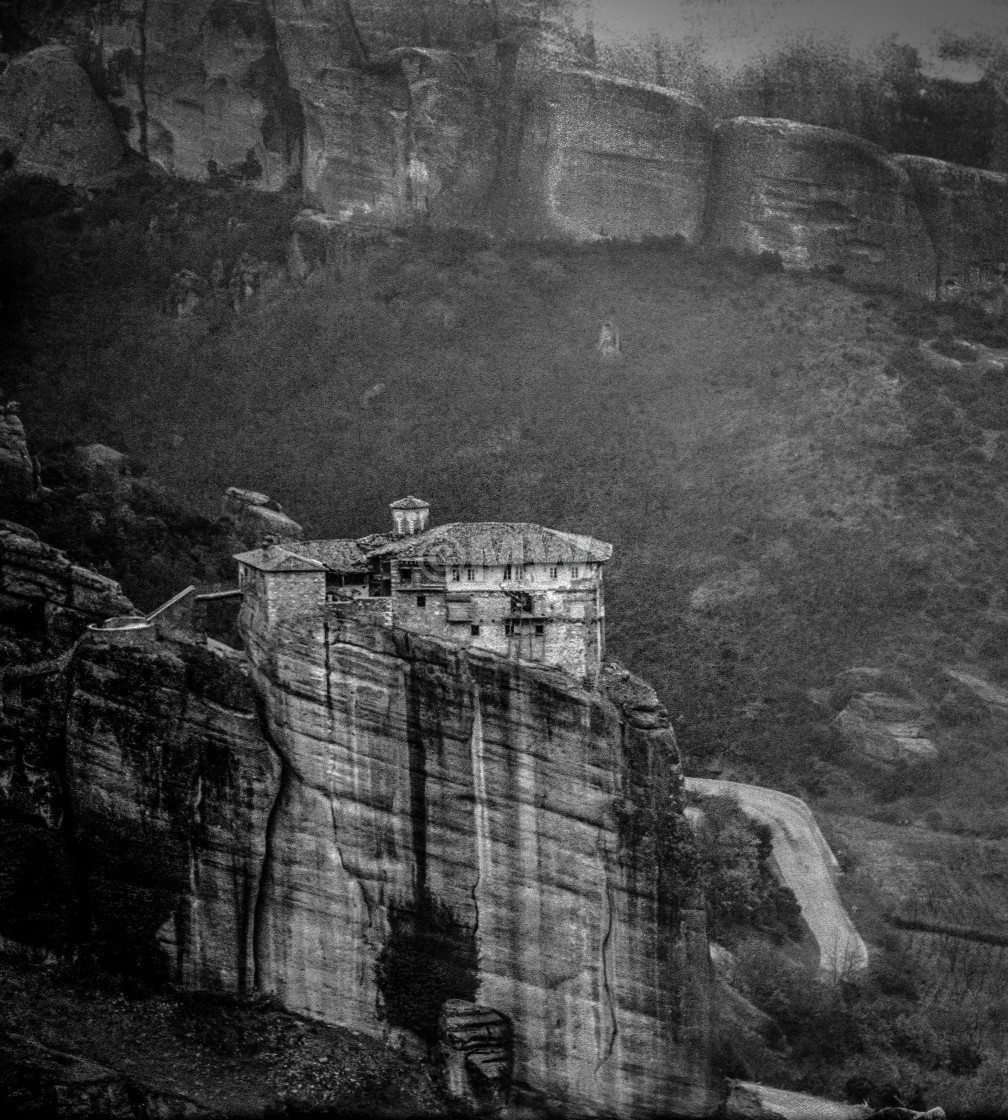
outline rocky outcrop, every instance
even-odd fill
[[[512,1074],[512,1030],[509,1020],[497,1011],[464,1000],[448,999],[442,1006],[438,1023],[438,1054],[447,1093],[451,1099],[472,1107],[500,1108],[507,1104]]]
[[[880,148],[850,134],[780,119],[737,118],[717,123],[706,216],[709,243],[744,252],[777,254],[788,268],[833,270],[852,280],[929,296],[934,295],[935,257],[907,172]]]
[[[55,178],[66,184],[95,185],[111,181],[123,158],[123,144],[107,106],[99,99],[84,70],[78,64],[69,48],[57,45],[42,47],[12,60],[0,76],[0,152],[17,173]]]
[[[103,10],[106,16],[99,30],[99,43],[110,101],[116,108],[129,146],[173,175],[201,181],[220,173],[269,191],[283,188],[300,168],[301,109],[288,83],[268,6],[260,0],[129,0]]]
[[[6,614],[21,621],[24,633],[62,649],[82,633],[88,624],[111,616],[135,613],[135,609],[114,580],[74,564],[61,551],[39,541],[35,534],[21,526],[0,520],[0,619]]]
[[[938,296],[953,297],[968,293],[1000,300],[999,311],[1003,311],[1008,277],[1008,174],[985,171],[918,156],[899,155],[894,161],[907,172],[914,186],[918,205],[935,251]]]
[[[933,721],[918,700],[876,692],[866,692],[854,696],[837,716],[834,725],[845,742],[874,760],[883,763],[912,762],[935,759],[938,755],[937,747],[926,733]]]
[[[434,1037],[439,1009],[446,998],[473,1000],[508,1017],[514,1030],[514,1077],[518,1091],[582,1111],[645,1112],[700,1111],[705,1107],[709,972],[703,915],[692,896],[693,851],[679,799],[680,771],[667,718],[647,686],[610,667],[602,673],[602,694],[586,691],[570,678],[401,632],[325,618],[265,630],[243,612],[244,631],[271,739],[284,758],[282,790],[270,820],[270,853],[260,899],[256,954],[259,984],[299,1012],[377,1033],[384,1021]]]
[[[65,776],[71,813],[71,843],[80,869],[92,938],[100,954],[122,966],[160,973],[188,987],[235,993],[251,992],[256,981],[253,936],[271,812],[280,785],[280,760],[261,733],[255,698],[241,658],[211,647],[181,643],[133,647],[110,645],[97,634],[83,642],[69,668]]]
[[[701,234],[714,129],[709,115],[696,101],[674,90],[627,81],[591,71],[565,71],[552,76],[527,96],[521,127],[521,145],[515,194],[515,224],[525,232],[560,234],[582,241],[605,237],[629,240],[678,235],[695,242]]]
[[[855,667],[839,673],[830,690],[830,702],[837,713],[833,724],[844,741],[853,748],[880,763],[927,761],[938,757],[937,747],[929,736],[935,721],[923,700],[916,695],[908,680],[902,674],[874,667]]]
[[[38,483],[27,441],[27,437],[15,401],[0,406],[0,481],[6,493],[21,498],[32,496],[36,492]]]
[[[279,540],[303,539],[303,528],[283,512],[281,506],[267,495],[258,492],[230,486],[223,499],[221,510],[223,519],[232,524],[236,535],[250,544],[259,545],[267,535]]]

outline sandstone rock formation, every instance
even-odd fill
[[[966,292],[1004,296],[1008,273],[1008,174],[979,170],[924,157],[900,155],[894,161],[907,172],[915,188],[916,199],[935,251],[938,295]]]
[[[0,616],[7,612],[23,619],[23,628],[40,641],[45,641],[58,648],[63,648],[80,635],[88,624],[111,616],[134,613],[134,608],[114,580],[75,565],[60,551],[39,541],[33,532],[10,522],[0,521]]]
[[[43,668],[46,691],[30,698],[5,690],[0,730],[0,844],[0,937],[65,948],[84,943],[114,967],[152,971],[191,988],[275,994],[291,1010],[376,1035],[410,1030],[433,1044],[441,1033],[476,1097],[501,1098],[512,1048],[514,1092],[528,1103],[623,1115],[707,1110],[711,975],[692,839],[681,808],[681,771],[667,714],[649,687],[617,666],[605,666],[596,692],[558,670],[539,669],[399,631],[322,617],[264,627],[261,617],[242,618],[249,655],[169,629],[139,645],[120,645],[94,630]],[[2,592],[13,604],[75,604],[77,626],[92,616],[133,612],[115,585],[80,570],[23,531],[0,532]],[[40,734],[31,754],[16,733],[16,706],[35,705]],[[452,999],[476,1008],[480,1038],[468,1031]]]
[[[472,1107],[501,1108],[508,1102],[512,1072],[512,1034],[510,1020],[491,1008],[482,1007],[465,1000],[449,999],[442,1005],[438,1025],[438,1052],[447,1093],[451,1099]]]
[[[62,183],[90,186],[111,181],[123,158],[123,145],[107,106],[98,98],[88,78],[69,48],[57,45],[43,47],[12,60],[0,77],[0,157],[5,153],[15,171],[58,179]]]
[[[25,431],[15,401],[0,406],[0,483],[6,492],[17,497],[28,497],[36,492],[37,482]]]
[[[885,763],[910,762],[934,759],[938,754],[938,749],[926,733],[933,722],[919,700],[870,691],[854,695],[835,719],[834,725],[846,742],[874,760]]]
[[[258,0],[232,0],[226,4],[207,0],[128,0],[105,10],[98,37],[111,99],[122,117],[129,146],[174,175],[202,181],[218,172],[263,189],[280,190],[300,168],[301,110],[289,87],[268,6]]]
[[[180,643],[140,647],[114,646],[93,634],[82,644],[69,668],[66,773],[76,859],[85,872],[92,935],[104,955],[161,971],[186,987],[240,993],[252,991],[256,978],[252,936],[269,833],[268,820],[280,783],[280,760],[261,734],[254,695],[241,659],[213,647]]]
[[[302,527],[286,515],[278,503],[263,493],[230,486],[222,501],[222,517],[233,523],[235,533],[242,539],[257,545],[268,535],[280,540],[300,539],[304,536]]]
[[[644,236],[667,237],[678,235],[695,242],[701,233],[713,139],[712,119],[700,105],[685,95],[665,88],[627,81],[590,71],[566,71],[552,75],[527,97],[523,115],[515,199],[519,211],[515,223],[519,229],[567,235],[581,241],[605,237],[636,240]]]
[[[907,172],[879,147],[845,133],[786,120],[739,117],[717,123],[706,216],[707,236],[712,244],[750,253],[776,253],[790,268],[836,270],[851,279],[929,296],[934,295],[934,251],[915,201],[913,187]]]
[[[611,668],[603,672],[603,695],[585,691],[561,672],[540,671],[415,635],[329,619],[301,619],[298,626],[265,629],[243,612],[243,627],[271,738],[284,758],[282,789],[270,823],[270,853],[262,889],[256,947],[259,984],[300,1012],[376,1032],[382,1013],[393,1022],[431,1033],[444,998],[468,998],[508,1016],[514,1027],[515,1086],[541,1100],[560,1101],[580,1111],[700,1111],[705,1104],[709,971],[702,910],[695,909],[689,889],[691,849],[678,801],[679,770],[667,717],[648,688]],[[658,837],[645,822],[661,820]]]

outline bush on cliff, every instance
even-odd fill
[[[389,936],[378,959],[376,979],[384,1000],[385,1015],[393,1025],[409,1029],[428,1041],[436,1040],[440,1009],[446,999],[475,1000],[478,962],[474,931],[458,923],[450,908],[424,890],[415,903],[403,906],[391,906],[389,910]]]
[[[697,848],[707,909],[707,926],[710,939],[731,949],[756,930],[776,942],[801,940],[804,928],[799,907],[792,891],[778,880],[773,871],[771,835],[768,827],[749,819],[732,798],[706,798],[701,801],[703,815],[697,833]]]

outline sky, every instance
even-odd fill
[[[845,40],[856,54],[868,50],[889,36],[918,48],[926,74],[972,80],[980,76],[979,67],[972,63],[951,62],[940,58],[937,49],[943,35],[994,37],[1008,45],[1008,0],[588,0],[597,37],[602,41],[655,30],[674,40],[698,36],[713,61],[731,68],[772,50],[791,37],[812,33],[823,38]]]

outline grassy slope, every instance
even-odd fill
[[[944,694],[943,664],[967,664],[1001,682],[1008,678],[1004,576],[1007,391],[1004,376],[934,373],[916,348],[942,326],[934,311],[822,278],[784,276],[671,246],[632,248],[495,247],[446,235],[415,236],[336,256],[301,289],[288,284],[234,316],[220,299],[183,322],[158,310],[173,270],[187,266],[208,275],[216,255],[230,263],[244,250],[279,260],[293,200],[147,186],[53,220],[29,215],[0,231],[35,278],[18,298],[34,329],[20,334],[27,375],[17,390],[36,444],[99,440],[122,447],[210,515],[231,483],[266,490],[316,535],[357,535],[386,524],[388,501],[410,491],[431,500],[435,519],[527,519],[595,534],[617,546],[607,573],[609,651],[654,683],[675,717],[687,766],[777,785],[806,796],[821,810],[884,822],[925,819],[940,851],[945,828],[1008,836],[1002,723],[992,714],[951,715],[935,728],[941,760],[913,771],[880,772],[844,748],[807,692],[853,664],[895,667],[934,702]],[[623,330],[624,360],[606,365],[593,351],[599,324],[611,316]],[[874,897],[858,879],[851,887],[871,923],[906,895]],[[997,342],[1000,327],[962,314],[957,333]],[[886,861],[848,845],[865,879],[885,874]],[[843,1092],[840,1066],[819,1088]],[[919,947],[893,943],[893,950],[923,959]],[[769,1075],[809,1084],[787,1067]]]

